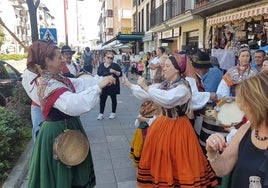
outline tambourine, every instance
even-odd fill
[[[222,126],[227,128],[229,127],[236,126],[241,123],[243,118],[244,114],[239,108],[236,103],[235,98],[231,98],[225,98],[220,101],[215,108],[214,107],[215,113],[216,123]]]
[[[93,77],[93,74],[87,73],[84,73],[80,74],[76,77],[78,78],[82,78]]]
[[[68,166],[75,166],[83,162],[86,158],[88,154],[89,150],[89,142],[86,136],[79,130],[71,130],[67,129],[62,133],[58,136],[56,138],[53,145],[53,149],[54,159],[58,160],[64,164]]]

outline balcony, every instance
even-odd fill
[[[206,5],[209,1],[210,0],[195,0],[195,4],[196,2],[195,6],[196,8],[199,7]]]
[[[207,17],[219,12],[224,11],[230,9],[236,8],[249,3],[257,1],[261,1],[259,0],[196,0],[196,6],[194,10],[193,9],[193,14],[202,16],[203,17]]]
[[[150,27],[153,27],[160,24],[164,21],[164,13],[163,15],[164,10],[164,6],[162,5],[161,5],[158,7],[150,13],[150,21],[151,19]]]
[[[150,28],[159,25],[163,22],[171,19],[183,13],[185,13],[186,9],[186,0],[180,0],[182,1],[174,0],[167,0],[166,3],[161,5],[154,10],[150,13],[150,20],[151,20],[150,24]]]
[[[185,12],[185,1],[172,0],[168,0],[166,3],[166,16],[165,20],[168,20],[184,12]]]

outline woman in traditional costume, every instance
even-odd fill
[[[141,100],[151,100],[161,107],[161,113],[148,129],[138,169],[137,178],[137,184],[141,187],[213,187],[217,185],[217,180],[208,162],[203,154],[201,147],[189,119],[193,117],[192,104],[192,96],[190,87],[188,83],[182,76],[186,61],[183,61],[182,55],[174,54],[174,56],[169,56],[163,68],[163,74],[165,79],[162,83],[149,85],[148,87],[143,77],[138,78],[138,85],[131,84],[126,77],[123,77],[122,83],[131,89],[134,95]]]
[[[107,85],[115,83],[115,79],[111,77],[99,78],[101,77],[95,77],[71,79],[63,77],[59,74],[63,64],[62,57],[59,48],[51,43],[44,41],[35,41],[29,48],[28,57],[27,62],[29,66],[37,67],[39,70],[39,76],[37,79],[37,93],[41,107],[44,120],[39,131],[34,147],[30,163],[28,186],[30,188],[65,188],[80,187],[91,188],[96,184],[92,158],[90,148],[85,159],[80,163],[71,167],[63,163],[55,157],[53,150],[53,146],[56,138],[67,129],[72,130],[77,130],[83,134],[86,139],[86,134],[78,116],[91,110],[98,102],[101,89]],[[24,85],[25,88],[32,86],[29,82],[29,85]]]
[[[224,97],[235,96],[235,86],[244,80],[256,75],[258,73],[250,67],[251,55],[250,50],[248,47],[244,47],[239,50],[237,55],[238,59],[238,65],[228,70],[223,77],[219,85],[216,93],[218,98],[218,99],[222,99]]]

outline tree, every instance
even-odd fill
[[[28,8],[30,17],[31,31],[32,42],[37,40],[39,39],[38,34],[37,16],[37,9],[40,3],[40,0],[26,0],[26,1]]]
[[[5,33],[4,33],[2,28],[0,26],[0,48],[1,50],[1,46],[4,44],[5,40]]]

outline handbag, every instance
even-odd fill
[[[78,165],[83,162],[86,158],[88,154],[89,150],[89,142],[86,136],[79,130],[75,130],[65,129],[64,132],[57,136],[55,140],[53,145],[53,149],[54,159],[58,160],[64,164],[71,167],[74,166]]]

